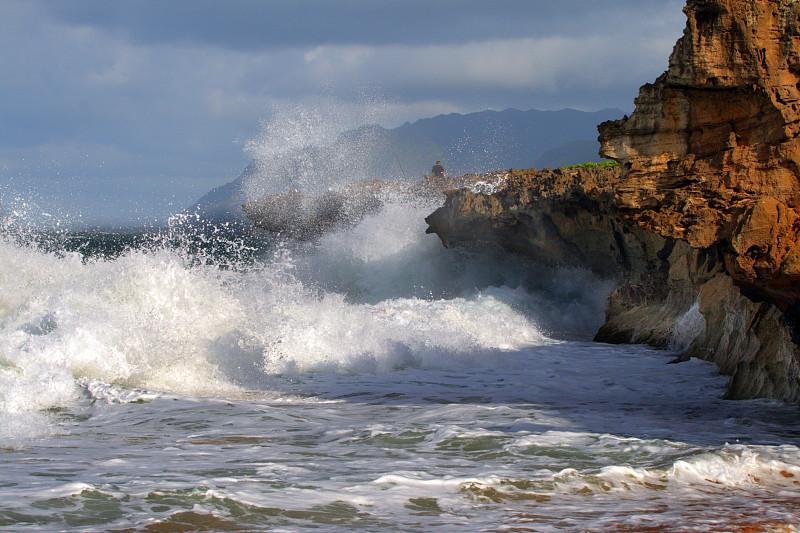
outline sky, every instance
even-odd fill
[[[289,126],[312,114],[329,134],[367,123],[389,127],[440,114],[511,108],[553,110],[566,108],[593,111],[614,106],[630,113],[639,88],[666,70],[670,53],[685,25],[682,0],[421,0],[185,0],[0,0],[0,211],[26,210],[30,216],[50,216],[76,224],[135,224],[161,219],[194,203],[206,192],[237,177],[252,157],[253,140],[269,132],[280,142],[304,131]],[[291,132],[281,137],[283,123]]]

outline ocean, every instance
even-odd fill
[[[0,530],[7,532],[359,531],[718,532],[797,531],[800,526],[800,410],[768,400],[722,401],[727,380],[712,364],[697,360],[670,365],[676,354],[638,345],[613,346],[591,342],[615,282],[569,266],[546,267],[497,250],[444,248],[435,235],[425,235],[424,217],[438,206],[430,201],[387,198],[383,209],[310,243],[299,243],[252,233],[242,236],[200,229],[177,219],[167,227],[147,232],[48,231],[25,228],[9,214],[0,229]],[[698,328],[696,317],[675,334],[675,347],[687,343]]]

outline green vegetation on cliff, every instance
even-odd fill
[[[592,162],[582,163],[583,164],[568,165],[560,168],[570,169],[581,168],[587,169],[604,168],[613,168],[621,166],[617,161],[604,161],[599,163]]]

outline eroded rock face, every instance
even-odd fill
[[[600,125],[601,154],[624,165],[615,201],[622,217],[663,236],[683,239],[695,248],[717,247],[736,282],[786,306],[800,297],[800,195],[800,20],[800,3],[784,0],[690,0],[685,10],[688,25],[670,57],[669,70],[652,84],[641,87],[635,111],[629,118]]]
[[[446,204],[425,219],[429,226],[427,233],[437,233],[445,245],[468,242],[492,242],[548,264],[577,266],[587,268],[603,276],[616,277],[637,276],[649,268],[656,250],[663,245],[664,239],[619,220],[615,215],[612,187],[618,180],[619,169],[546,169],[541,171],[531,170],[514,170],[488,176],[487,181],[499,183],[491,195],[469,187],[446,192]]]
[[[673,350],[683,359],[697,357],[716,362],[724,374],[733,376],[726,395],[730,398],[770,397],[793,403],[800,401],[800,368],[797,348],[785,312],[769,301],[747,296],[728,273],[724,259],[714,247],[697,248],[680,239],[660,235],[618,215],[615,188],[620,178],[618,170],[555,170],[503,172],[503,181],[491,194],[470,188],[447,191],[445,204],[426,218],[429,233],[437,233],[445,245],[486,242],[525,254],[541,263],[583,267],[621,282],[607,302],[607,319],[594,340],[613,343],[641,343]]]
[[[682,358],[697,357],[716,362],[723,373],[731,376],[728,398],[768,397],[794,403],[800,401],[800,75],[800,2],[789,0],[687,0],[687,26],[670,59],[669,70],[651,84],[642,87],[632,116],[600,125],[601,154],[621,163],[621,172],[608,178],[590,173],[568,175],[552,171],[538,172],[489,197],[465,190],[449,193],[444,207],[429,217],[430,227],[447,243],[487,239],[543,260],[579,264],[623,281],[608,301],[607,321],[595,337],[597,341],[646,343],[675,350]]]
[[[800,366],[798,362],[798,348],[785,312],[769,301],[748,297],[727,272],[724,263],[713,248],[699,249],[690,247],[685,241],[668,239],[657,255],[662,259],[659,266],[639,278],[626,281],[609,297],[606,322],[595,337],[597,341],[619,343],[644,343],[673,350],[684,360],[694,357],[715,362],[723,374],[732,376],[725,396],[731,399],[772,398],[796,404],[800,401]]]
[[[669,70],[653,83],[642,87],[632,117],[600,125],[601,154],[621,162],[622,170],[614,201],[620,218],[662,236],[680,240],[681,255],[690,267],[674,279],[688,280],[706,326],[688,348],[685,354],[715,361],[723,372],[733,376],[728,393],[732,398],[771,397],[796,403],[800,397],[800,312],[800,59],[800,4],[790,0],[689,0],[686,7],[687,25],[670,58]],[[609,320],[597,337],[618,335],[640,324],[654,321],[642,307],[617,295],[610,300]],[[671,286],[665,303],[674,302],[681,291]],[[696,262],[699,257],[714,257],[713,267]],[[668,260],[671,272],[677,261],[673,255]]]

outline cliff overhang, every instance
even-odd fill
[[[641,87],[632,116],[599,125],[601,154],[620,163],[619,173],[547,171],[513,177],[508,188],[489,196],[461,190],[449,193],[444,206],[428,218],[431,229],[447,244],[472,240],[491,240],[544,261],[578,264],[620,280],[620,286],[609,298],[606,323],[598,333],[597,340],[612,342],[643,342],[675,349],[683,358],[699,357],[717,362],[722,372],[732,376],[727,396],[734,398],[768,397],[796,403],[800,400],[800,175],[800,4],[782,0],[688,0],[686,7],[687,25],[670,58],[668,70],[654,82]]]

